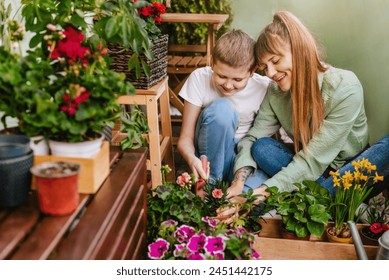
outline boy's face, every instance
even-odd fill
[[[219,61],[216,61],[212,67],[213,71],[212,75],[212,79],[215,86],[220,93],[225,96],[232,96],[237,92],[245,88],[247,84],[249,79],[253,74],[249,71],[247,66],[237,67],[233,67]]]

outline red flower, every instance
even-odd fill
[[[166,9],[164,4],[159,2],[154,2],[152,3],[152,7],[154,7],[155,8],[154,11],[154,13],[157,13],[162,14],[166,12]],[[156,12],[155,9],[158,10]]]
[[[155,23],[158,24],[159,24],[163,21],[162,20],[160,15],[167,12],[164,4],[159,2],[152,2],[151,6],[147,6],[139,9],[138,12],[138,14],[144,17],[151,17],[153,18]]]
[[[375,233],[373,234],[378,234],[382,232],[384,229],[381,224],[382,223],[380,223],[376,222],[378,223],[373,223],[370,227],[371,232]]]
[[[84,39],[84,35],[72,27],[67,27],[64,31],[65,39],[60,40],[52,52],[50,56],[53,59],[58,59],[59,57],[63,57],[69,59],[69,64],[73,64],[76,60],[80,59],[84,64],[85,60],[85,56],[90,53],[90,49],[81,45]]]
[[[381,224],[383,229],[386,231],[387,230],[389,230],[389,225],[384,223],[382,224]]]
[[[214,198],[218,198],[218,199],[222,198],[223,194],[222,190],[221,189],[217,189],[217,188],[213,190],[212,193],[212,197]]]

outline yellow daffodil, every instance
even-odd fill
[[[373,180],[374,183],[377,183],[379,181],[383,181],[384,180],[384,176],[379,176],[377,172],[376,171],[375,176]]]

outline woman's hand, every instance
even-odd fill
[[[234,217],[238,217],[238,215],[240,209],[239,204],[245,203],[246,199],[238,196],[239,194],[235,196],[233,196],[229,201],[234,202],[233,206],[220,208],[216,210],[217,216],[218,219],[223,222],[228,224],[231,223]],[[253,195],[258,195],[257,200],[254,202],[258,204],[261,202],[266,200],[266,199],[270,194],[270,193],[266,191],[267,187],[266,185],[261,185],[261,186],[253,191]]]

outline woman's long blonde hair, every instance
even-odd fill
[[[258,62],[265,53],[280,55],[280,47],[289,44],[292,55],[292,80],[290,92],[292,100],[294,148],[296,153],[299,151],[299,143],[301,143],[304,150],[315,133],[317,133],[324,119],[324,105],[318,82],[318,74],[325,71],[326,67],[321,63],[318,48],[315,40],[310,32],[302,23],[299,19],[289,12],[285,11],[279,11],[273,17],[273,22],[267,26],[260,34],[256,44],[255,52]]]

